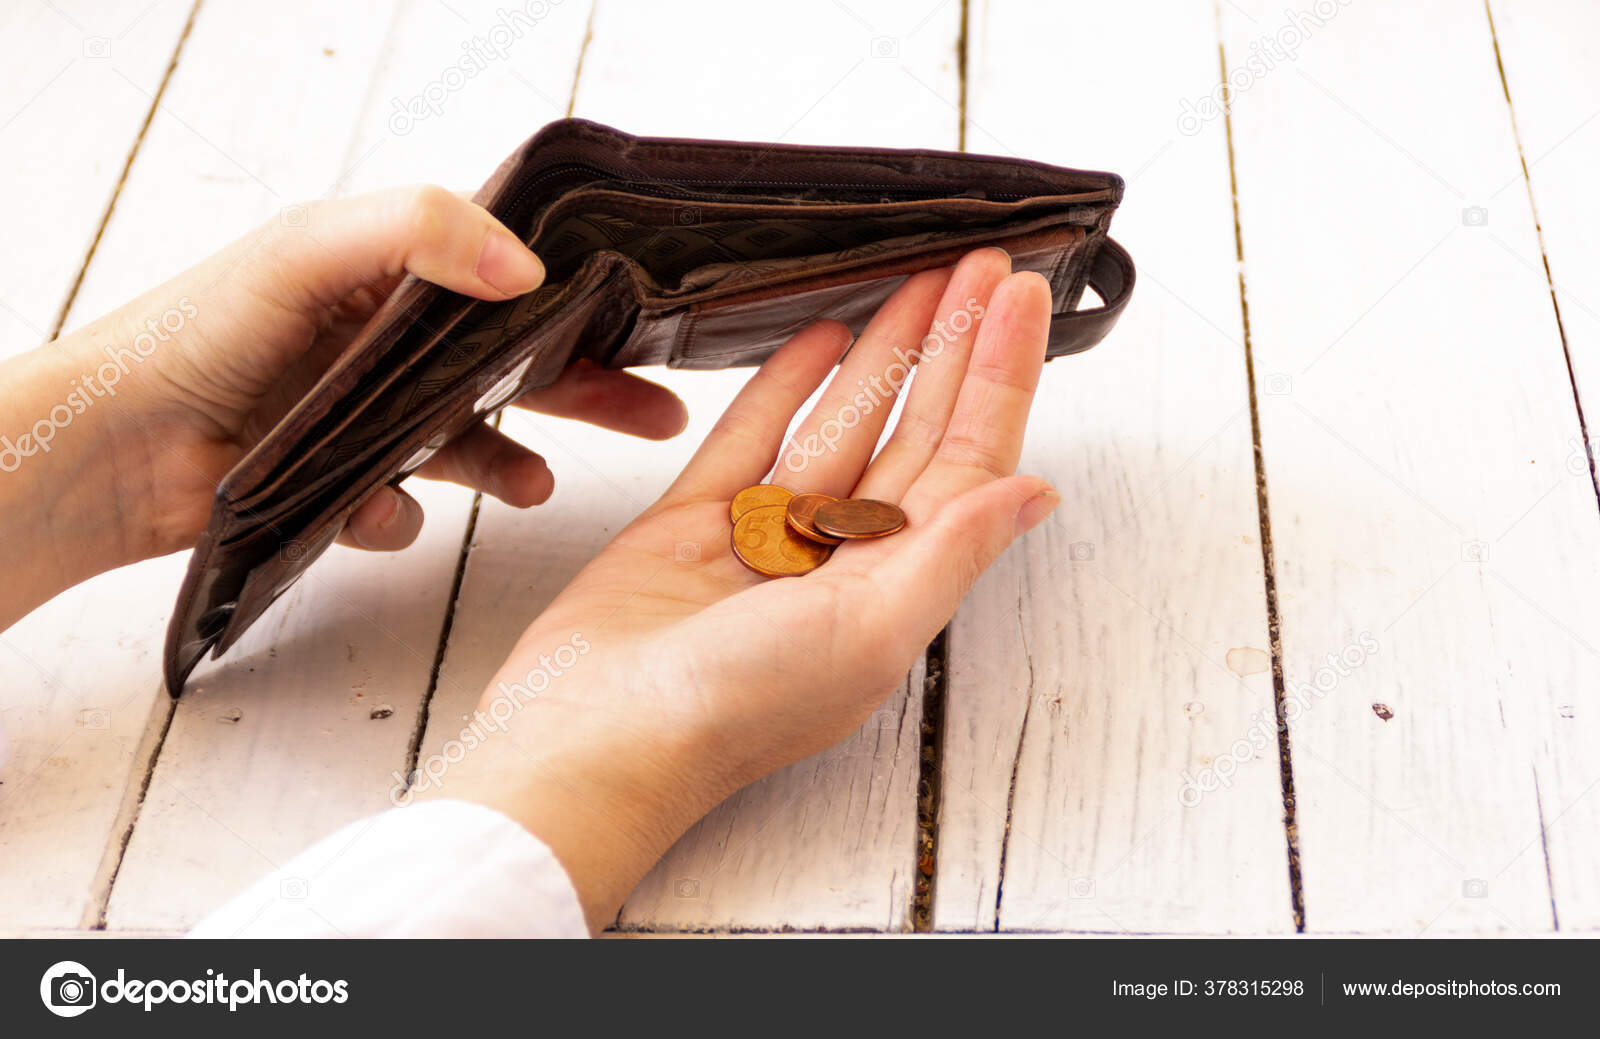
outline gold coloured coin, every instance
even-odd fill
[[[880,537],[895,533],[904,527],[906,518],[902,510],[892,503],[867,499],[845,499],[821,505],[816,511],[813,520],[816,529],[825,534],[846,539],[860,539]]]
[[[743,489],[733,497],[730,508],[730,519],[736,523],[741,516],[755,508],[767,506],[784,506],[793,497],[793,493],[785,488],[771,484],[758,484]]]
[[[814,517],[818,507],[838,500],[830,496],[817,493],[801,493],[791,498],[787,504],[787,520],[790,526],[808,539],[827,545],[839,545],[843,540],[822,533],[815,528]]]
[[[753,571],[768,577],[799,576],[810,572],[822,564],[832,552],[831,547],[810,541],[789,529],[785,505],[772,505],[753,508],[741,515],[734,524],[732,543],[734,553],[741,562]]]

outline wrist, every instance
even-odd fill
[[[462,739],[446,742],[439,761],[422,761],[413,788],[422,796],[445,796],[475,801],[502,812],[547,844],[569,874],[593,932],[610,924],[629,893],[686,829],[742,784],[715,768],[718,757],[692,729],[673,726],[670,719],[618,710],[615,700],[636,692],[621,677],[614,683],[594,672],[585,676],[585,690],[557,689],[516,706],[520,678],[494,682],[475,716],[463,721]],[[648,731],[629,721],[648,716]],[[439,767],[455,758],[446,775]]]

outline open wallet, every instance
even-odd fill
[[[1106,233],[1124,189],[1120,177],[1007,158],[923,150],[867,149],[637,137],[592,122],[570,119],[551,123],[515,151],[474,197],[540,256],[548,273],[540,289],[503,302],[482,302],[408,276],[315,387],[222,479],[208,524],[193,554],[168,631],[164,662],[167,689],[175,696],[206,651],[226,651],[334,540],[354,508],[382,485],[402,480],[446,443],[527,391],[547,385],[579,357],[613,368],[647,365],[702,369],[757,365],[807,322],[833,317],[859,333],[882,302],[912,272],[949,265],[977,246],[999,246],[1011,254],[1014,270],[1037,270],[1050,281],[1054,305],[1048,356],[1084,351],[1105,337],[1127,302],[1135,280],[1132,260]],[[1085,286],[1094,288],[1103,305],[1077,310]]]

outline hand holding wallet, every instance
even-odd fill
[[[331,544],[356,506],[382,485],[404,479],[444,444],[522,394],[549,384],[578,357],[613,368],[646,365],[711,369],[758,364],[806,323],[832,317],[858,332],[906,275],[951,264],[971,249],[994,244],[1011,254],[1014,270],[1036,270],[1049,280],[1055,306],[1048,357],[1088,350],[1110,332],[1135,283],[1133,262],[1106,232],[1124,188],[1120,177],[1004,158],[921,150],[833,148],[636,137],[590,122],[569,119],[547,125],[504,162],[474,198],[528,244],[547,266],[546,282],[534,292],[503,302],[480,302],[408,276],[322,379],[224,479],[194,553],[168,630],[164,663],[167,688],[175,696],[206,651],[224,652]],[[1085,286],[1094,288],[1104,305],[1075,310]]]

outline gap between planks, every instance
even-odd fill
[[[1277,732],[1286,856],[1293,918],[1296,933],[1305,933],[1305,906],[1297,821],[1297,806],[1290,734],[1288,725],[1281,628],[1268,493],[1256,383],[1240,210],[1231,105],[1232,97],[1220,4],[1214,5],[1220,77],[1224,96],[1223,112],[1240,302],[1241,326],[1259,525],[1275,719]]]
[[[1584,449],[1597,501],[1600,508],[1600,479],[1597,475],[1594,447],[1589,435],[1586,418],[1573,364],[1571,351],[1552,274],[1542,226],[1520,131],[1518,125],[1489,0],[1483,0],[1497,72],[1506,102],[1509,121],[1528,198],[1546,280],[1550,290],[1552,308],[1560,339]],[[1552,910],[1554,914],[1554,889],[1552,884]]]
[[[479,519],[483,497],[482,491],[474,491],[462,542],[427,686],[421,698],[403,772],[409,790],[415,774],[431,716],[432,703],[436,694],[443,665],[446,657]],[[584,64],[593,36],[595,13],[600,3],[596,0],[589,9],[565,113],[569,119],[573,116]],[[497,430],[500,426],[500,417],[497,413],[490,423]]]
[[[431,666],[428,683],[419,704],[402,774],[409,792],[414,780],[431,713],[432,702],[437,690],[452,632],[482,504],[482,491],[474,491],[434,656]],[[500,427],[498,414],[490,424],[495,428]]]
[[[948,622],[925,651],[918,765],[916,858],[911,865],[913,882],[911,921],[913,933],[933,933],[933,906],[938,873],[938,824],[942,790],[945,705],[947,699],[949,626]],[[956,43],[956,63],[958,87],[957,114],[957,149],[965,154],[967,148],[968,99],[969,83],[970,0],[961,0],[960,21]],[[1004,855],[999,866],[1003,883]],[[998,892],[995,924],[998,930]]]
[[[135,780],[130,781],[107,847],[93,879],[81,926],[88,931],[104,931],[111,894],[153,777],[157,761],[176,712],[176,699],[158,694],[134,757]],[[133,142],[88,247],[51,326],[48,343],[59,337],[76,299],[166,91],[175,72],[204,0],[194,0],[168,63]]]
[[[1590,438],[1567,335],[1553,279],[1542,226],[1520,131],[1517,121],[1489,0],[1484,0],[1484,8],[1497,72],[1506,104],[1509,122],[1528,199],[1546,281],[1550,292],[1551,304],[1561,344],[1581,438],[1598,507],[1600,505],[1600,481],[1597,481],[1594,448]],[[1556,891],[1549,849],[1548,832],[1551,823],[1546,821],[1536,768],[1533,782],[1545,876],[1549,895],[1552,930],[1560,931],[1560,918],[1556,902]]]
[[[84,257],[53,321],[47,342],[52,342],[59,337],[109,223],[130,172],[177,66],[185,44],[190,34],[204,0],[195,0],[175,45],[171,58],[154,94],[144,119],[137,133]]]
[[[1278,713],[1281,773],[1288,858],[1296,931],[1305,930],[1289,737],[1284,717],[1285,692],[1268,501],[1255,387],[1234,162],[1231,116],[1225,113],[1241,306],[1271,652],[1275,707]],[[926,888],[919,883],[913,906],[914,931],[931,934],[931,903],[937,872],[939,778],[942,770],[946,637],[944,630],[927,649],[918,807],[919,842],[915,876],[927,878]],[[142,781],[131,791],[119,822],[119,837],[108,850],[85,921],[88,930],[103,931],[111,891],[174,713],[174,700],[157,703],[141,749]],[[53,325],[52,338],[59,335],[178,61],[204,0],[195,0],[168,65],[84,258]],[[478,518],[482,494],[475,494],[465,531],[435,660],[407,757],[407,776],[415,766],[450,635]],[[969,0],[962,0],[961,28],[957,48],[960,89],[959,148],[966,151],[968,70]],[[571,114],[582,73],[583,57],[592,38],[594,14],[591,10],[567,109]],[[609,932],[618,935],[706,933],[633,927]],[[1596,465],[1578,401],[1580,425],[1584,430],[1592,480]],[[780,929],[724,929],[718,933],[798,933]],[[1509,109],[1510,98],[1496,40],[1496,60]],[[1219,59],[1225,84],[1228,65],[1219,32]],[[1540,243],[1548,280],[1549,268],[1541,230]],[[1532,202],[1532,190],[1523,159],[1524,179]],[[1560,316],[1552,285],[1552,300],[1559,326]],[[813,933],[853,933],[851,929]],[[1003,857],[999,885],[1004,884]]]

